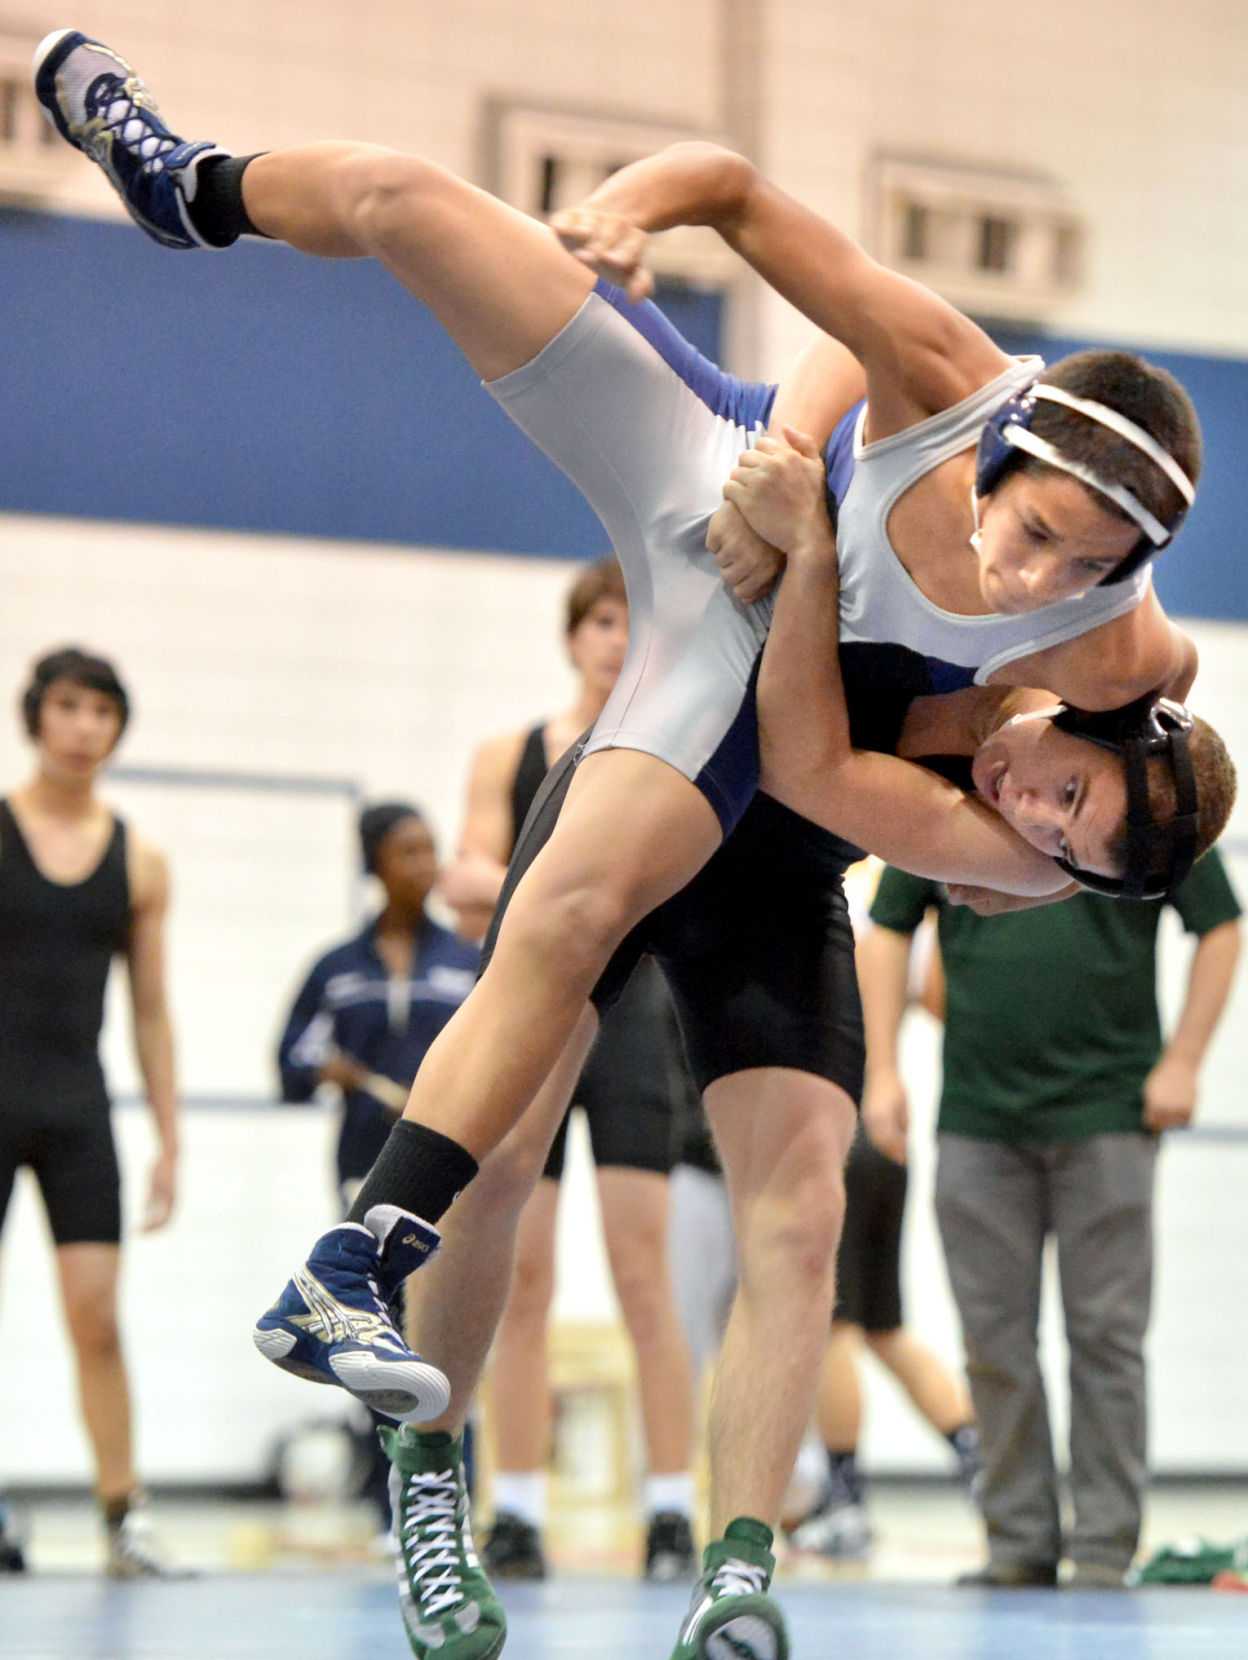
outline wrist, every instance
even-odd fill
[[[1198,1071],[1202,1058],[1202,1053],[1187,1050],[1181,1045],[1172,1045],[1163,1052],[1158,1064],[1181,1068],[1194,1075]]]

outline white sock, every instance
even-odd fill
[[[646,1514],[649,1518],[661,1512],[675,1512],[687,1517],[691,1516],[694,1502],[694,1479],[690,1472],[646,1476],[644,1486],[644,1503]]]
[[[519,1517],[540,1530],[545,1527],[547,1508],[547,1476],[544,1470],[520,1472],[495,1472],[492,1484],[492,1495],[495,1512],[505,1511]]]

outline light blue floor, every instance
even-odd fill
[[[167,1584],[110,1585],[95,1578],[47,1577],[0,1581],[0,1660],[403,1660],[409,1656],[391,1588],[376,1578],[337,1573],[226,1577]],[[790,1621],[794,1660],[1244,1660],[1248,1653],[1248,1598],[1203,1591],[1159,1590],[1131,1593],[982,1593],[878,1584],[784,1585],[780,1593]],[[610,1580],[566,1579],[551,1585],[509,1588],[506,1598],[511,1625],[505,1660],[667,1660],[687,1592]]]

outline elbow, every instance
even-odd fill
[[[690,140],[671,146],[667,153],[682,160],[698,177],[701,195],[705,205],[705,220],[722,230],[730,228],[744,217],[758,182],[758,170],[746,157],[721,145],[706,141]]]

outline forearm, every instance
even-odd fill
[[[166,1009],[136,1014],[134,1018],[134,1037],[136,1056],[147,1100],[154,1119],[158,1140],[164,1152],[177,1153],[179,1140],[179,1112],[176,1083],[174,1044],[171,1022]]]
[[[674,145],[617,171],[585,200],[584,206],[617,215],[643,231],[659,231],[683,224],[705,224],[727,235],[743,214],[756,172],[746,158],[715,144],[693,141]]]
[[[807,797],[850,753],[850,732],[839,663],[839,582],[830,526],[825,527],[827,542],[821,551],[813,539],[790,551],[784,582],[780,586],[758,681],[761,762],[765,787],[785,800],[792,791]],[[814,538],[818,527],[809,527],[807,537]]]
[[[896,1072],[898,1067],[898,1039],[906,1007],[912,936],[876,925],[859,944],[856,956],[862,1003],[866,1049],[866,1069],[868,1076]]]
[[[1200,939],[1193,955],[1184,1005],[1173,1033],[1166,1047],[1167,1055],[1194,1068],[1202,1064],[1209,1042],[1223,1012],[1232,987],[1241,945],[1240,924],[1231,921],[1214,928]]]

